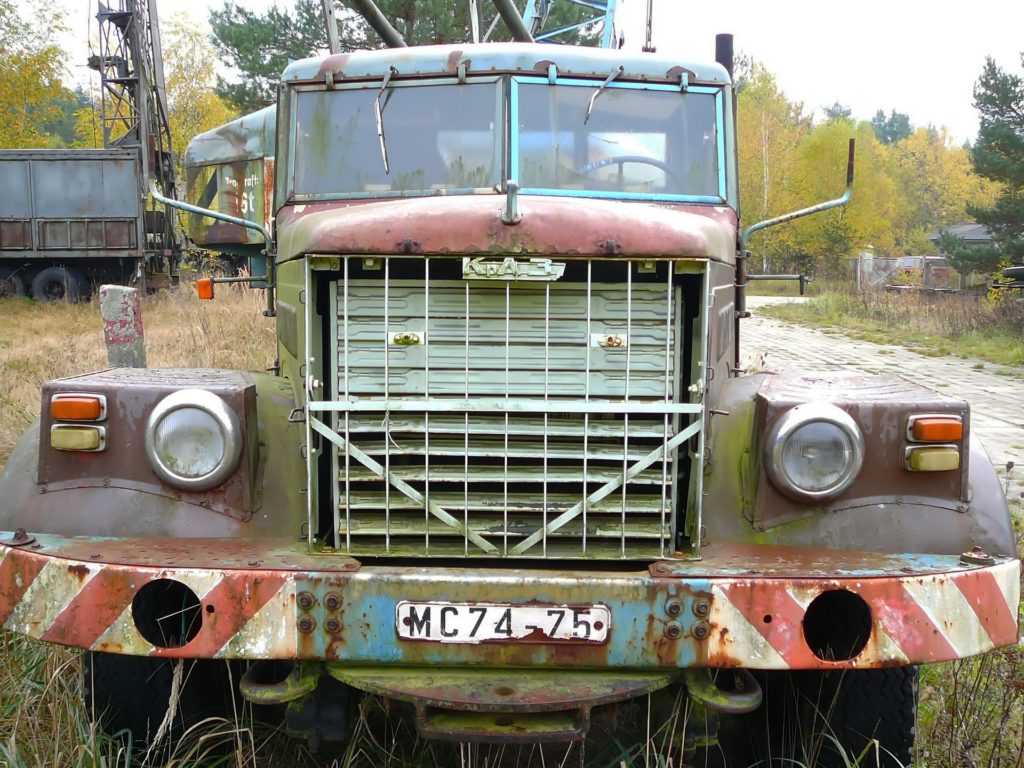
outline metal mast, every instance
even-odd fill
[[[104,147],[138,148],[145,188],[152,179],[163,196],[173,199],[177,197],[156,0],[102,0],[98,3],[99,53],[89,58],[89,66],[100,73]],[[151,225],[147,227],[152,250],[176,253],[180,250],[171,215],[153,215]]]
[[[555,0],[528,0],[523,17],[524,23],[536,41],[558,42],[558,38],[568,33],[596,23],[602,23],[601,48],[620,48],[620,33],[615,24],[617,0],[563,0],[585,8],[591,12],[588,17],[577,23],[549,30],[545,30],[550,10]]]

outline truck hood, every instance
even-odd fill
[[[508,226],[501,221],[503,195],[427,197],[380,201],[344,201],[285,206],[278,213],[278,262],[285,262],[307,253],[368,254],[418,253],[427,254],[533,254],[579,256],[633,256],[701,258],[730,263],[735,261],[737,216],[732,209],[722,207],[531,196],[519,196],[520,222]]]

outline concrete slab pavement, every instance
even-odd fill
[[[769,318],[759,314],[758,309],[771,304],[806,299],[779,297],[748,297],[748,304],[753,316],[741,322],[741,353],[744,361],[756,361],[763,355],[765,370],[808,369],[847,369],[903,376],[937,392],[965,398],[971,405],[973,433],[980,437],[1001,477],[1006,477],[1006,463],[1012,461],[1016,466],[1010,473],[1010,499],[1024,492],[1024,377],[1024,367],[1010,368],[978,360],[925,356],[898,345],[879,344],[853,339],[833,331],[825,331]],[[1016,375],[999,375],[997,371]]]

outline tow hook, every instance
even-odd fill
[[[243,697],[249,702],[260,705],[284,704],[301,698],[314,692],[322,673],[319,665],[299,662],[284,679],[274,682],[262,682],[261,678],[265,677],[271,666],[271,662],[260,661],[255,663],[244,672],[239,683],[239,689]]]
[[[689,696],[711,710],[723,714],[747,714],[759,708],[763,699],[762,689],[748,669],[719,670],[703,669],[689,669],[684,671],[684,680]],[[715,677],[717,673],[734,674],[736,687],[732,690],[724,690],[717,685]]]

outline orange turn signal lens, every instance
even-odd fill
[[[54,394],[50,402],[50,415],[54,421],[99,421],[105,418],[106,412],[106,401],[104,396],[87,394]]]
[[[213,278],[206,278],[201,278],[196,281],[198,296],[201,300],[214,300],[214,285]]]
[[[911,440],[918,442],[940,442],[947,443],[960,441],[963,437],[963,424],[960,416],[946,415],[929,415],[927,416],[912,416],[908,426],[909,436]]]

